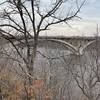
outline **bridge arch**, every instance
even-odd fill
[[[47,41],[54,42],[59,44],[60,45],[61,44],[66,48],[72,52],[74,53],[77,52],[77,48],[71,44],[63,40],[57,39],[42,39],[43,42],[44,40],[44,42]],[[41,40],[40,40],[40,41],[41,41]]]
[[[92,48],[90,49],[97,47],[95,46],[100,46],[100,45],[97,44],[100,44],[100,41],[92,40],[94,41],[92,41],[88,43],[83,47],[83,51],[84,51],[89,48]]]

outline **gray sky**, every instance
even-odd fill
[[[42,33],[43,34],[54,35],[54,36],[58,35],[65,36],[91,36],[96,35],[96,31],[97,25],[98,23],[99,28],[100,26],[100,0],[87,0],[87,1],[83,7],[82,8],[79,14],[78,14],[82,19],[70,21],[69,24],[71,25],[71,29],[69,26],[61,24],[62,25],[57,25],[52,27],[52,29],[46,32]],[[45,1],[47,6],[48,0],[42,0],[42,2]],[[1,3],[3,0],[0,0]],[[100,28],[99,29],[100,32]],[[42,4],[43,6],[43,3]]]
[[[56,35],[71,36],[75,35],[73,36],[92,36],[96,35],[97,23],[99,27],[100,23],[100,0],[87,0],[87,1],[83,7],[78,15],[83,19],[81,19],[76,21],[76,20],[69,22],[69,24],[70,24],[72,28],[68,27],[69,26],[62,25],[54,26],[52,30],[48,31],[49,35],[54,35],[54,36]],[[45,34],[47,34],[46,32]]]

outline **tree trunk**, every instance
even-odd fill
[[[28,70],[28,74],[31,75],[28,77],[28,84],[30,88],[33,85],[33,78],[34,78],[34,63],[35,63],[36,53],[37,52],[37,43],[38,43],[38,38],[37,37],[36,38],[34,38],[34,44],[33,46],[32,49],[29,48],[30,49],[30,54],[27,55],[27,58],[28,58],[27,70]],[[27,100],[32,100],[34,98],[30,96],[29,94]],[[31,51],[31,50],[33,50]]]

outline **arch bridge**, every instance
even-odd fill
[[[39,44],[38,42],[39,46],[43,46],[49,42],[46,41],[48,41],[52,43],[58,43],[56,44],[62,45],[73,52],[77,54],[81,54],[82,55],[83,54],[85,49],[93,44],[97,43],[98,40],[99,41],[100,39],[100,37],[74,37],[76,36],[72,37],[65,37],[61,36],[63,37],[59,36],[40,36],[39,39]],[[0,37],[1,40],[0,45],[3,45],[8,43],[8,41],[4,39],[1,39]],[[21,37],[17,37],[16,36],[17,40],[21,40],[22,42],[24,39],[24,38],[22,35]],[[29,42],[31,46],[32,44],[33,38],[29,38]],[[9,37],[10,40],[14,42],[16,42],[14,38]],[[24,46],[26,45],[25,43]],[[100,44],[99,42],[98,41],[99,44]]]
[[[52,37],[48,36],[50,37],[40,37],[39,40],[39,44],[41,44],[41,46],[42,46],[48,43],[47,41],[50,41],[52,43],[50,44],[55,43],[56,43],[60,45],[62,45],[66,48],[70,50],[76,54],[79,55],[81,55],[85,52],[83,51],[89,47],[94,46],[96,49],[96,45],[99,45],[100,47],[100,40],[99,42],[100,38],[98,37],[54,37],[50,36]]]

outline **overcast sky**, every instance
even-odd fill
[[[78,36],[89,36],[93,35],[92,36],[96,35],[96,31],[97,25],[98,24],[100,30],[100,0],[88,0],[85,4],[81,10],[81,13],[80,11],[79,16],[83,19],[76,21],[77,20],[69,22],[69,24],[70,24],[72,28],[71,28],[67,26],[61,25],[59,26],[58,24],[58,27],[53,27],[53,29],[49,31],[50,36],[51,34],[54,35],[73,36],[73,35]]]
[[[98,23],[99,31],[100,33],[100,0],[87,0],[87,1],[83,7],[82,8],[79,14],[78,15],[83,19],[71,21],[69,23],[71,27],[70,29],[70,27],[66,25],[62,25],[61,23],[61,25],[53,26],[54,27],[50,30],[42,34],[46,34],[45,35],[49,33],[49,35],[53,35],[56,36],[54,35],[69,36],[74,36],[72,35],[77,36],[91,36],[96,35],[96,31],[97,25]],[[46,2],[48,1],[46,0],[41,0]],[[1,3],[2,0],[0,0]],[[48,7],[47,3],[46,4]]]

